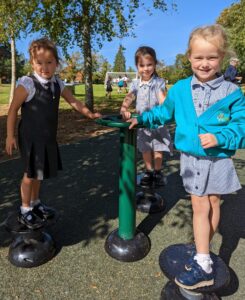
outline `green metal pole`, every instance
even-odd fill
[[[130,130],[127,128],[120,128],[120,164],[119,187],[119,228],[118,233],[121,238],[125,240],[133,239],[135,235],[136,221],[136,205],[135,201],[136,181],[136,130]]]

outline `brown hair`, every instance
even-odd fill
[[[193,30],[190,36],[188,43],[187,55],[190,55],[191,53],[192,44],[195,39],[201,38],[209,42],[218,48],[219,52],[224,56],[228,53],[228,39],[226,33],[224,29],[221,25],[215,24],[216,25],[205,26],[197,28]]]
[[[156,57],[156,53],[154,49],[150,47],[146,46],[142,46],[138,48],[135,54],[135,65],[137,66],[139,62],[140,58],[140,57],[145,56],[150,56],[153,60],[156,66],[158,62]],[[156,69],[154,72],[155,75],[157,75]]]
[[[50,40],[47,38],[41,38],[33,41],[32,42],[29,48],[30,61],[31,63],[36,56],[38,51],[39,50],[43,48],[43,49],[51,51],[55,58],[58,65],[60,59],[58,53],[56,45]]]

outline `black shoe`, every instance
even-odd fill
[[[33,213],[33,210],[31,210],[26,213],[22,214],[23,213],[19,212],[18,219],[19,222],[24,225],[28,228],[34,230],[43,227],[44,223],[44,221],[39,217]]]
[[[144,187],[148,187],[152,186],[153,182],[153,172],[151,171],[146,171],[144,175],[141,179],[140,181],[140,185]]]
[[[166,177],[164,177],[161,171],[161,170],[157,171],[154,171],[153,179],[154,181],[155,186],[163,186],[167,184],[167,180]]]
[[[32,212],[33,210],[33,213],[43,220],[45,220],[53,218],[55,215],[55,210],[41,203],[38,203],[38,204],[34,206]]]

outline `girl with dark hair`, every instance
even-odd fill
[[[133,100],[136,100],[136,113],[141,114],[145,111],[149,110],[153,107],[163,103],[165,99],[166,91],[165,81],[158,76],[156,70],[157,60],[155,50],[150,47],[144,46],[139,48],[138,48],[135,54],[135,63],[140,78],[133,81],[128,93],[123,102],[120,112],[125,120],[130,118],[131,114],[128,110]],[[138,129],[137,140],[137,145],[140,152],[142,152],[146,170],[144,175],[140,182],[142,186],[149,186],[153,185],[160,186],[166,184],[166,179],[163,175],[162,171],[163,151],[172,153],[172,147],[171,138],[167,129],[166,126],[162,126],[157,129],[152,129],[144,128]]]

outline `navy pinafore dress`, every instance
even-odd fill
[[[58,111],[60,96],[60,87],[58,82],[54,82],[54,94],[50,87],[45,87],[33,76],[31,76],[36,90],[34,97],[30,101],[22,103],[21,112],[21,118],[18,129],[18,137],[19,147],[23,164],[24,172],[27,173],[27,177],[40,180],[52,177],[57,176],[57,171],[62,169],[62,165],[59,151],[56,139],[58,122]]]

